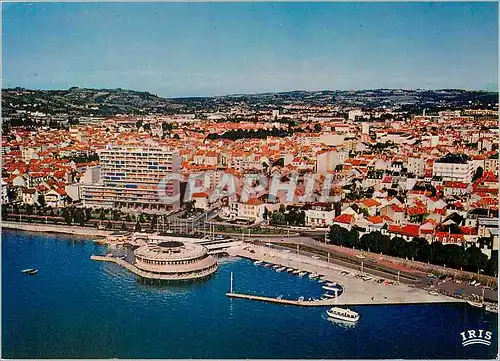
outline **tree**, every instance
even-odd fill
[[[132,220],[131,216],[129,215],[131,214],[127,214],[126,217],[126,222],[131,222]]]
[[[145,223],[145,218],[143,213],[140,213],[139,219],[138,222],[141,223]]]
[[[37,200],[38,203],[43,209],[46,205],[45,198],[43,194],[39,194]]]
[[[475,172],[472,179],[472,182],[476,182],[475,181],[480,179],[483,175],[483,173],[484,171],[482,167],[478,167]]]
[[[318,123],[317,122],[314,126],[314,130],[316,133],[321,132],[322,128],[320,124]]]
[[[328,235],[328,239],[329,239],[331,244],[338,245],[344,245],[345,239],[346,241],[349,237],[349,231],[345,228],[338,225],[333,225],[330,227],[330,231]]]
[[[121,231],[127,231],[127,228],[125,222],[122,222],[121,227]]]
[[[479,273],[480,270],[485,268],[487,263],[487,256],[483,253],[482,253],[480,249],[474,245],[466,249],[466,256],[468,261],[468,265],[469,269],[475,271]]]

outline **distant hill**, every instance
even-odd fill
[[[51,115],[65,114],[76,117],[83,116],[108,116],[120,113],[129,114],[145,114],[154,112],[162,114],[178,112],[183,105],[167,99],[162,98],[147,92],[119,89],[90,89],[73,87],[67,90],[29,90],[20,88],[4,89],[2,93],[2,101],[3,115],[6,116],[15,113],[19,110],[36,111]]]
[[[212,97],[163,98],[148,92],[120,89],[90,89],[73,87],[67,90],[30,90],[19,88],[3,89],[2,94],[2,114],[4,118],[12,116],[18,118],[27,111],[43,113],[70,119],[85,116],[112,116],[118,114],[167,114],[193,112],[223,111],[234,105],[245,105],[254,109],[267,109],[292,104],[301,104],[320,105],[333,104],[341,106],[358,107],[367,109],[385,107],[402,110],[414,114],[420,113],[425,107],[428,114],[442,109],[465,108],[493,108],[498,101],[498,92],[451,89],[433,90],[376,89],[343,91],[338,90],[308,91],[301,90],[275,93],[249,94],[240,94]]]

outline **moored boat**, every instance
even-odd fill
[[[293,268],[289,268],[285,271],[289,272],[289,273],[294,271],[294,269]]]
[[[310,279],[314,279],[320,276],[318,275],[320,274],[315,273],[311,273],[309,276]]]
[[[254,262],[254,265],[261,265],[263,262],[264,261],[258,260]]]
[[[305,271],[300,271],[298,274],[299,277],[302,277],[308,273]]]
[[[20,271],[23,273],[32,275],[37,273],[38,271],[38,269],[30,268],[28,269],[24,269]]]
[[[281,272],[285,270],[287,268],[285,267],[279,267],[281,268],[277,268],[276,271],[277,272]]]
[[[485,310],[489,312],[498,313],[498,305],[487,304],[485,307]]]
[[[276,269],[281,268],[279,267],[281,266],[276,264],[271,267],[274,269]]]
[[[326,311],[327,315],[332,318],[350,322],[356,322],[358,321],[360,317],[359,313],[356,312],[349,309],[345,309],[337,307],[332,307],[332,308]]]
[[[298,275],[301,271],[299,270],[294,270],[293,273],[294,274]]]
[[[329,294],[330,293],[326,293],[321,297],[325,297],[325,299],[331,298],[335,298],[335,295]]]
[[[326,286],[322,286],[323,289],[329,291],[333,291],[333,292],[337,291],[338,292],[342,290],[343,289],[339,286],[328,286],[324,285]]]

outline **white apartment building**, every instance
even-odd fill
[[[423,177],[425,173],[425,161],[423,157],[408,157],[407,164],[407,169],[408,173],[411,173],[418,177]]]
[[[123,146],[125,147],[108,148],[99,153],[101,168],[101,183],[83,186],[82,195],[84,205],[91,206],[140,209],[158,211],[179,209],[180,201],[172,201],[160,196],[172,197],[180,194],[180,182],[174,181],[163,182],[165,176],[172,173],[178,173],[180,164],[178,151],[159,147],[145,147]]]
[[[432,170],[433,177],[436,176],[441,177],[443,181],[458,181],[466,183],[471,182],[475,170],[474,166],[474,162],[470,160],[467,156],[463,155],[449,154],[435,161],[433,165],[433,172]]]

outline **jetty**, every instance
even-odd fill
[[[309,307],[319,307],[330,306],[338,304],[335,299],[321,300],[305,300],[301,301],[297,300],[292,300],[262,296],[245,294],[239,293],[229,292],[225,295],[231,298],[236,298],[250,300],[265,301],[263,302],[291,305]]]

